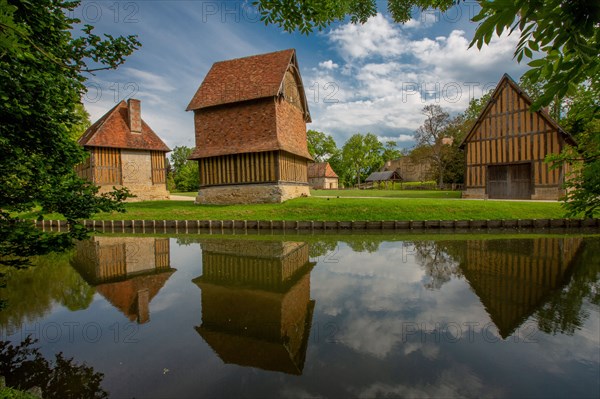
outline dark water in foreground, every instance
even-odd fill
[[[59,352],[79,365],[85,363],[111,397],[285,397],[600,397],[600,236],[520,236],[484,235],[392,236],[370,235],[321,236],[284,236],[197,237],[99,236],[80,244],[71,253],[35,259],[36,267],[11,273],[0,295],[8,304],[0,313],[0,338],[16,345],[28,335],[39,340],[34,345],[47,360]],[[5,341],[2,357],[6,369],[9,356]]]

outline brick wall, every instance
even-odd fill
[[[276,103],[277,129],[277,137],[282,149],[292,153],[298,155],[311,159],[307,146],[306,123],[300,109],[283,99],[279,99]]]
[[[274,100],[270,98],[260,100],[209,108],[195,111],[194,120],[195,124],[196,146],[195,156],[206,157],[240,153],[245,152],[258,152],[274,150],[278,149],[277,141]]]

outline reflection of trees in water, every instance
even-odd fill
[[[370,237],[370,239],[362,239],[344,240],[349,247],[355,252],[365,252],[372,253],[377,252],[382,241]]]
[[[30,267],[20,270],[10,270],[7,276],[7,287],[0,290],[0,296],[6,303],[6,307],[0,313],[0,328],[17,327],[24,323],[45,315],[55,303],[61,304],[73,311],[87,308],[92,302],[94,291],[71,266],[69,261],[72,254],[68,253],[54,254],[32,258]]]
[[[37,342],[28,337],[15,347],[7,341],[0,341],[0,375],[5,376],[7,386],[22,390],[27,390],[36,386],[42,389],[42,398],[78,399],[83,398],[108,398],[108,393],[101,388],[103,373],[95,372],[92,367],[75,363],[72,358],[64,358],[62,353],[58,353],[54,362],[47,361],[36,348],[31,346]]]
[[[563,288],[552,293],[550,297],[535,314],[539,329],[550,334],[564,333],[571,335],[582,326],[589,316],[589,313],[583,305],[587,301],[600,307],[600,251],[600,239],[588,239],[583,242],[583,247],[579,255],[575,260],[576,262],[569,280]]]
[[[332,254],[336,252],[338,243],[337,241],[323,241],[325,240],[309,244],[309,258],[318,258],[327,256]]]
[[[176,236],[176,241],[177,245],[182,246],[188,246],[190,245],[199,243],[200,241],[198,238],[185,236],[178,236],[177,238]]]
[[[464,251],[466,241],[418,241],[414,242],[405,242],[404,245],[412,246],[412,251],[407,249],[407,254],[413,254],[416,262],[424,269],[426,275],[425,288],[432,290],[438,290],[453,277],[461,277],[462,273],[459,267],[461,259],[461,249]]]

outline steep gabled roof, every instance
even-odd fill
[[[328,162],[320,162],[316,163],[308,163],[308,178],[319,178],[323,177],[332,178],[338,178],[338,176],[332,168]]]
[[[170,268],[162,270],[158,269],[151,271],[147,274],[143,274],[121,281],[107,283],[101,284],[95,287],[96,291],[106,299],[110,303],[124,314],[129,320],[134,321],[137,317],[139,322],[143,323],[148,320],[139,320],[139,314],[140,310],[137,305],[138,303],[140,291],[148,290],[148,295],[147,300],[149,304],[162,288],[170,277],[177,270]]]
[[[128,104],[124,101],[122,101],[110,110],[85,131],[83,135],[79,138],[78,143],[85,147],[106,147],[126,149],[145,150],[170,152],[169,148],[147,124],[142,120],[142,133],[131,133],[128,121]]]
[[[490,112],[492,105],[497,102],[502,89],[507,85],[509,86],[514,90],[523,98],[527,106],[530,107],[533,102],[531,98],[527,94],[509,75],[505,73],[497,85],[490,99],[484,108],[469,132],[460,144],[458,148],[464,148],[465,144],[475,132],[484,118]],[[576,144],[572,136],[562,129],[554,119],[544,110],[544,109],[540,109],[537,113],[561,135],[562,135],[566,142],[572,145]]]
[[[285,73],[291,68],[296,70],[297,84],[301,99],[305,120],[310,123],[310,116],[294,48],[280,51],[223,61],[214,63],[186,109],[188,111],[270,97],[276,97],[283,94]]]

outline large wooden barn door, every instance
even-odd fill
[[[510,173],[510,185],[509,183],[510,191],[510,198],[519,199],[531,199],[531,163],[526,163],[524,164],[510,165],[509,169]]]
[[[507,165],[492,165],[488,167],[488,174],[487,189],[488,197],[494,199],[531,199],[531,163],[523,163],[525,164]]]

